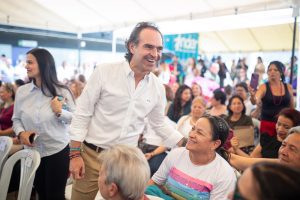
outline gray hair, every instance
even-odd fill
[[[288,133],[288,135],[296,133],[296,134],[300,134],[300,126],[296,126],[296,127],[291,128]]]
[[[109,149],[104,151],[100,153],[99,160],[103,168],[106,175],[105,184],[115,183],[117,185],[121,195],[124,199],[137,200],[141,199],[144,195],[144,191],[150,178],[150,170],[149,165],[144,155],[141,150],[135,147],[124,145],[117,145]]]

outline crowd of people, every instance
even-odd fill
[[[141,22],[136,25],[126,42],[127,53],[124,61],[99,65],[94,70],[91,76],[86,81],[84,74],[63,82],[58,79],[60,72],[56,68],[53,56],[47,49],[35,48],[27,52],[25,67],[28,79],[23,82],[19,80],[12,84],[3,79],[0,91],[1,104],[0,121],[0,135],[12,136],[15,145],[20,144],[27,148],[35,148],[41,154],[41,163],[36,173],[34,187],[41,200],[65,199],[65,189],[69,175],[73,178],[71,200],[94,199],[99,191],[104,199],[131,199],[135,200],[150,199],[154,196],[165,199],[300,199],[300,181],[294,177],[300,177],[300,112],[295,109],[292,85],[285,82],[285,66],[279,61],[273,61],[265,68],[260,57],[254,71],[259,74],[259,88],[252,88],[247,77],[248,66],[243,58],[229,70],[219,55],[209,68],[205,66],[205,62],[190,58],[185,68],[180,62],[177,56],[173,56],[171,65],[161,59],[163,48],[163,37],[158,28],[153,23]],[[226,76],[230,76],[233,85],[227,85]],[[33,134],[35,141],[29,140]]]

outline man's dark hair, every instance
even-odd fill
[[[215,91],[214,89],[213,96],[218,102],[219,100],[221,104],[225,105],[226,99],[226,94],[220,89],[216,89]]]
[[[163,40],[163,38],[162,34],[158,28],[154,23],[148,22],[141,22],[137,24],[131,33],[129,39],[128,38],[125,42],[125,44],[127,51],[127,53],[125,55],[126,60],[129,62],[131,61],[133,55],[130,51],[130,47],[129,47],[131,43],[134,43],[136,46],[139,42],[139,38],[140,32],[144,29],[152,29],[160,33],[161,36]]]
[[[237,83],[235,87],[235,88],[240,87],[242,87],[246,92],[247,94],[248,92],[248,87],[246,82],[239,82],[241,83]]]

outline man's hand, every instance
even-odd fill
[[[232,146],[235,152],[239,147],[239,141],[237,137],[233,137],[230,141]]]
[[[84,178],[85,171],[85,167],[84,162],[81,156],[73,158],[70,161],[70,165],[69,170],[72,175],[74,180],[76,180]]]
[[[150,160],[152,158],[152,154],[150,153],[146,153],[145,156],[147,160]]]

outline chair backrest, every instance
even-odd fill
[[[12,138],[10,137],[5,136],[1,136],[0,139],[0,173],[1,175],[2,168],[5,162],[12,147],[13,143]]]
[[[21,168],[20,183],[19,187],[18,200],[28,200],[30,199],[35,173],[39,165],[41,160],[40,155],[36,150],[30,149],[24,149],[17,152],[10,157],[9,157],[5,163],[1,174],[0,181],[0,200],[5,200],[6,198],[9,185],[11,177],[13,167],[18,160],[21,160]]]

